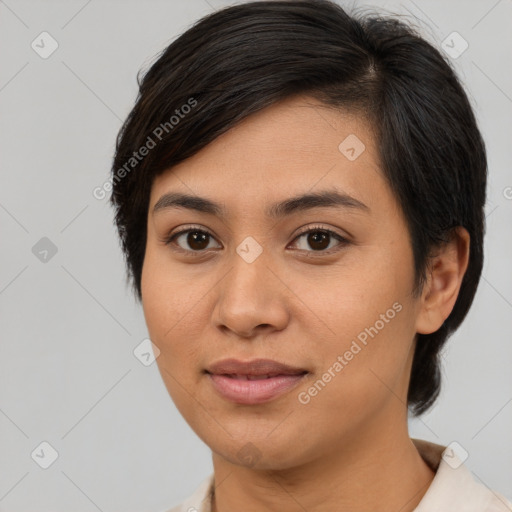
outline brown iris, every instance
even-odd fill
[[[309,234],[307,238],[309,245],[314,249],[322,250],[328,247],[330,235],[328,233],[321,231],[314,231]]]
[[[197,250],[201,250],[205,249],[208,245],[208,237],[211,236],[207,233],[199,231],[190,231],[187,236],[187,242],[192,249]]]

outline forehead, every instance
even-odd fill
[[[253,201],[261,205],[271,199],[277,200],[319,190],[333,189],[351,196],[366,204],[371,203],[373,193],[385,193],[386,184],[381,173],[374,137],[367,120],[353,113],[328,107],[309,96],[296,96],[282,101],[249,116],[188,159],[165,171],[155,178],[151,192],[150,208],[154,206],[162,194],[171,191],[208,196],[214,195],[220,202]]]

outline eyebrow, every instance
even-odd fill
[[[294,213],[320,207],[324,208],[333,207],[351,209],[369,212],[369,207],[360,201],[345,193],[341,193],[334,190],[326,190],[313,193],[308,193],[296,196],[277,203],[272,204],[265,212],[268,217],[273,218],[279,218],[290,215]],[[155,204],[153,208],[153,214],[160,211],[173,208],[183,208],[221,217],[225,217],[226,213],[222,205],[207,198],[176,192],[163,194]]]

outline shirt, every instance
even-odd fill
[[[512,512],[512,503],[502,495],[490,489],[476,481],[469,470],[464,464],[452,448],[417,439],[411,439],[423,459],[435,474],[434,478],[421,501],[414,510],[414,512]],[[211,512],[212,497],[214,489],[214,474],[212,473],[198,486],[193,494],[182,503],[168,510],[167,512]]]

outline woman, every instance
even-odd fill
[[[393,19],[351,17],[329,0],[253,2],[230,7],[206,16],[165,49],[140,82],[140,94],[119,135],[113,167],[112,203],[134,290],[142,306],[162,378],[176,406],[196,434],[211,448],[214,472],[187,501],[171,511],[349,510],[356,511],[510,511],[507,500],[475,481],[454,446],[442,446],[408,437],[407,414],[421,414],[434,404],[440,390],[439,350],[466,316],[477,288],[483,261],[484,210],[487,167],[484,144],[464,90],[444,57],[410,28]]]

